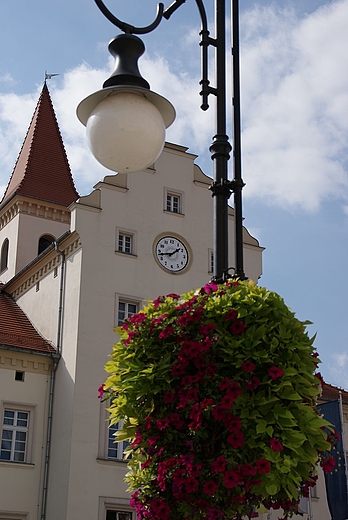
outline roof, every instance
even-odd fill
[[[45,82],[27,133],[2,201],[0,207],[16,194],[27,196],[68,206],[78,198],[60,131],[48,89]]]
[[[338,400],[340,397],[340,392],[342,395],[342,400],[347,403],[348,403],[348,391],[347,391],[342,388],[334,386],[328,383],[324,382],[322,385],[322,394],[320,399],[323,400]]]
[[[1,290],[0,284],[0,346],[21,348],[35,352],[48,353],[56,353],[55,348],[46,340],[38,332],[31,323],[26,315],[11,297]]]

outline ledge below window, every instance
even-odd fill
[[[97,458],[96,461],[101,464],[110,465],[118,465],[120,464],[122,466],[126,465],[128,462],[127,460],[117,460],[109,459]]]
[[[31,463],[27,463],[11,461],[0,460],[0,466],[8,466],[21,468],[26,469],[31,469],[35,468],[35,464]]]

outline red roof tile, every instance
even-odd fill
[[[43,338],[33,326],[25,314],[10,296],[2,292],[0,287],[0,345],[10,346],[20,348],[49,353],[55,353],[56,351],[50,343]]]
[[[322,386],[322,394],[321,398],[324,400],[338,400],[340,392],[342,393],[342,399],[343,401],[348,403],[348,391],[347,391],[342,388],[334,386],[328,383],[324,382]]]
[[[49,92],[45,82],[25,139],[1,204],[2,205],[14,194],[24,195],[68,206],[78,198],[78,194],[75,188],[71,172]]]

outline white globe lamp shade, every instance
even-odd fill
[[[90,148],[94,156],[102,165],[111,170],[120,173],[127,173],[134,172],[144,169],[153,164],[162,152],[165,140],[165,123],[159,109],[146,97],[140,91],[123,91],[115,92],[100,101],[90,114],[86,123],[87,139]]]

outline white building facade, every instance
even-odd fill
[[[97,389],[105,379],[104,366],[117,338],[114,328],[124,319],[140,309],[144,302],[161,294],[180,293],[203,285],[212,277],[213,202],[208,188],[211,181],[194,162],[196,157],[181,146],[167,143],[161,156],[151,168],[130,175],[108,175],[96,185],[89,196],[77,197],[47,88],[45,85],[0,209],[0,281],[4,284],[0,289],[4,298],[9,297],[33,325],[44,342],[44,351],[35,350],[37,338],[28,347],[14,333],[11,341],[0,337],[0,385],[2,432],[6,429],[6,411],[14,412],[9,419],[27,421],[24,460],[16,460],[14,453],[0,460],[0,520],[135,520],[123,480],[126,470],[121,447],[110,443],[105,404],[99,402]],[[244,251],[246,275],[257,282],[262,273],[262,248],[244,227]],[[171,240],[180,241],[186,256],[165,265],[155,248],[159,242],[170,244]],[[229,258],[234,259],[233,208],[229,210]],[[321,501],[321,512],[314,518],[329,519],[326,502]],[[16,380],[16,372],[24,372],[23,381]],[[48,155],[47,164],[41,165],[39,158]],[[5,331],[7,325],[0,318],[0,330]],[[45,131],[40,135],[40,126],[45,120]],[[16,323],[14,331],[21,331],[21,323]],[[55,156],[51,151],[53,139],[56,146]],[[52,132],[52,140],[48,141],[48,127]],[[34,181],[40,175],[39,189]]]

